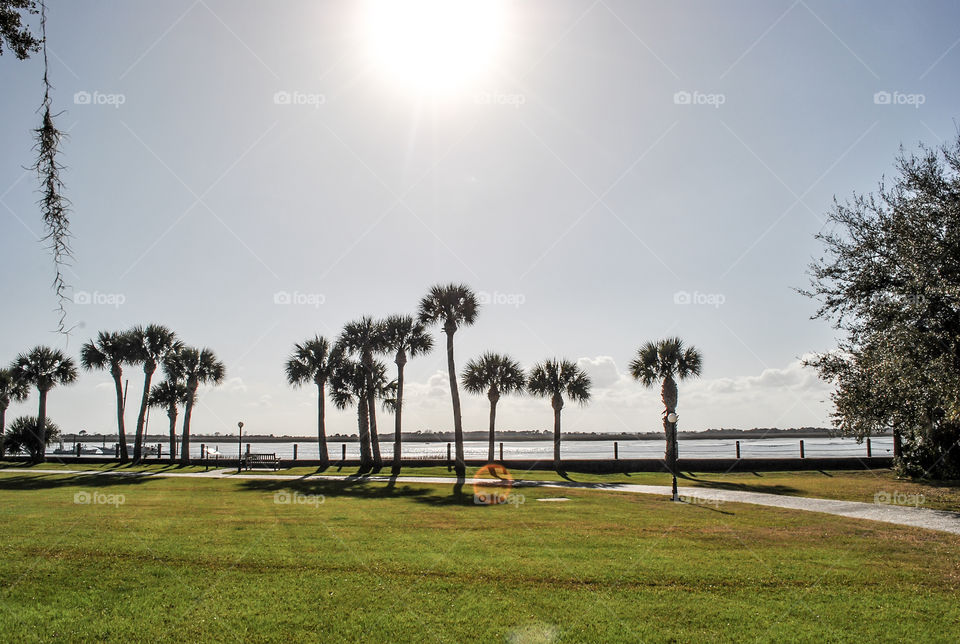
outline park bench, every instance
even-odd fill
[[[244,456],[242,461],[244,468],[248,470],[255,466],[260,466],[271,467],[277,471],[280,460],[276,454],[259,454],[249,453]]]

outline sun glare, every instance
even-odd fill
[[[372,0],[367,10],[367,32],[369,52],[376,65],[386,77],[408,90],[422,94],[445,94],[464,88],[490,67],[498,47],[502,25],[502,4],[497,0]]]

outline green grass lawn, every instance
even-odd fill
[[[679,482],[681,486],[703,487],[865,502],[873,503],[877,494],[911,496],[922,499],[921,507],[946,510],[960,511],[960,481],[937,481],[901,478],[888,469],[862,471],[830,471],[718,473],[684,473]],[[511,473],[518,480],[555,481],[569,480],[586,483],[629,483],[649,485],[670,485],[671,479],[667,473],[585,474],[570,472],[565,479],[552,471],[530,470]],[[110,464],[86,465],[43,463],[37,469],[168,472],[201,472],[213,469],[196,466],[184,467],[156,464],[138,466]],[[243,472],[247,474],[308,476],[318,474],[316,467],[297,467],[275,471],[268,469],[256,469]],[[448,477],[455,476],[445,467],[403,468],[401,476],[425,476]],[[346,475],[355,473],[357,468],[341,468],[331,467],[320,475]],[[0,462],[0,472],[6,468],[24,468],[24,463]],[[478,468],[468,468],[467,475],[471,476]],[[389,476],[389,469],[385,469],[379,475]]]
[[[454,497],[450,485],[321,481],[218,480],[24,474],[0,473],[0,630],[4,640],[221,641],[590,641],[893,640],[954,641],[960,625],[960,538],[948,534],[818,514],[734,504],[716,507],[670,503],[666,498],[582,490],[520,489],[524,503],[477,506],[470,495]],[[537,502],[563,493],[569,502]]]

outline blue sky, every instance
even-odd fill
[[[308,434],[314,431],[314,392],[292,390],[283,383],[282,364],[293,343],[317,332],[332,337],[355,316],[411,312],[433,282],[465,281],[487,299],[476,325],[457,333],[458,364],[487,349],[508,353],[528,366],[550,355],[580,360],[596,380],[595,401],[564,413],[570,430],[651,430],[658,424],[659,400],[626,378],[626,365],[642,341],[676,334],[703,350],[704,379],[681,386],[682,428],[825,425],[829,391],[797,362],[802,355],[834,346],[830,326],[809,319],[815,305],[798,294],[832,199],[874,189],[899,148],[950,140],[957,132],[960,9],[953,2],[503,2],[486,66],[457,76],[454,88],[427,95],[374,54],[364,3],[179,1],[163,2],[50,2],[49,38],[58,122],[70,133],[63,156],[74,231],[70,353],[96,331],[158,321],[176,329],[187,343],[212,347],[228,366],[228,381],[202,395],[193,431],[232,431],[241,418],[252,432]],[[65,346],[56,332],[50,258],[41,245],[35,178],[27,172],[41,91],[39,57],[23,63],[5,54],[0,61],[3,97],[0,107],[0,250],[3,260],[0,360],[40,343]],[[409,363],[407,430],[445,428],[451,425],[443,353],[437,352]],[[49,413],[66,430],[108,431],[113,425],[110,378],[98,372],[51,396]],[[500,427],[541,429],[551,424],[548,402],[523,399],[501,404]],[[465,426],[485,427],[485,398],[467,398]],[[352,415],[332,413],[330,431],[354,431]],[[8,417],[34,410],[35,397],[8,412]],[[139,395],[139,374],[131,368],[131,398]]]

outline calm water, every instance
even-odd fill
[[[778,437],[741,439],[741,458],[782,457],[799,457],[799,439]],[[805,438],[804,443],[806,457],[867,456],[867,443],[858,444],[853,438]],[[690,458],[732,458],[736,456],[735,444],[737,439],[695,439],[679,441],[679,456]],[[608,459],[614,456],[613,441],[581,441],[571,440],[562,442],[562,457],[570,459]],[[503,441],[503,455],[505,459],[552,459],[553,447],[552,441]],[[663,458],[664,442],[660,440],[619,440],[619,458]],[[403,457],[408,458],[445,458],[447,442],[428,443],[408,442],[403,445]],[[293,458],[294,443],[281,442],[269,443],[250,443],[250,450],[255,453],[275,453],[281,458]],[[206,443],[212,454],[218,452],[225,457],[236,457],[239,448],[236,441]],[[469,459],[485,459],[487,454],[487,443],[482,441],[466,441],[465,456]],[[874,456],[892,456],[892,437],[872,438],[872,452]],[[298,443],[298,459],[318,459],[318,444],[305,438],[304,442]],[[359,459],[359,443],[346,443],[346,458]],[[331,458],[340,459],[343,443],[330,442],[328,446]],[[384,456],[392,456],[392,442],[381,442],[381,450]],[[199,459],[201,446],[199,442],[191,442],[191,455]],[[163,443],[163,452],[167,456],[167,444]]]

